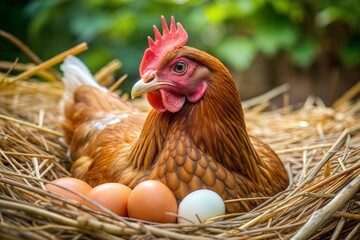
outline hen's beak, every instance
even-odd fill
[[[145,93],[153,91],[159,89],[161,85],[157,80],[157,78],[155,78],[151,81],[149,82],[145,82],[143,81],[145,80],[141,79],[135,83],[136,84],[132,87],[131,94],[132,99],[141,95]]]
[[[154,91],[160,89],[164,86],[166,85],[169,86],[176,86],[172,83],[168,82],[162,82],[164,81],[159,82],[157,77],[154,77],[151,81],[145,82],[144,79],[141,79],[135,83],[136,84],[132,87],[131,94],[132,99],[146,93]]]

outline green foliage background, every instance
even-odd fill
[[[216,0],[210,1],[188,0],[148,0],[48,0],[12,1],[0,2],[0,28],[17,36],[45,60],[83,41],[88,42],[90,50],[80,56],[94,72],[115,57],[123,61],[123,71],[129,74],[129,78],[135,80],[138,76],[138,68],[143,52],[147,47],[147,36],[153,36],[152,25],[160,26],[160,16],[164,15],[168,20],[172,14],[189,32],[189,45],[206,51],[221,59],[231,70],[240,72],[249,68],[257,55],[261,54],[269,59],[275,58],[285,53],[293,67],[305,71],[310,71],[312,66],[323,56],[330,58],[332,63],[324,67],[335,67],[347,70],[359,69],[360,63],[360,1],[354,0],[333,1],[329,0],[255,0],[251,1],[241,0]],[[0,39],[0,59],[12,61],[19,55],[26,61],[22,55],[6,41]]]

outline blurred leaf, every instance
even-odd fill
[[[292,59],[295,64],[300,66],[303,67],[307,67],[311,64],[313,59],[314,59],[316,51],[316,42],[313,38],[308,37],[307,38],[303,40],[298,42],[290,51],[290,54]]]
[[[215,24],[218,24],[224,21],[228,16],[228,7],[224,5],[219,5],[214,3],[209,5],[204,9],[209,20],[210,21]]]
[[[67,0],[60,0],[48,1],[37,0],[30,2],[30,3],[25,9],[26,13],[29,15],[36,15],[36,17],[32,20],[30,25],[29,28],[29,33],[33,38],[37,36],[40,32],[43,27],[53,18],[55,17],[55,13],[57,8]]]
[[[230,65],[234,68],[239,69],[244,69],[248,67],[251,63],[255,55],[256,51],[255,45],[250,39],[243,37],[232,37],[225,40],[216,48],[216,52],[218,56],[226,61]]]
[[[335,6],[330,6],[321,11],[316,15],[316,21],[317,25],[323,27],[330,24],[335,21],[343,17],[344,17],[344,12],[339,8]]]
[[[264,0],[254,0],[250,1],[246,0],[240,0],[236,1],[232,0],[219,0],[205,6],[205,10],[206,14],[210,22],[217,24],[222,23],[226,20],[232,18],[238,19],[242,19],[256,12],[266,1]]]
[[[80,11],[76,14],[79,15],[72,21],[71,28],[72,32],[78,36],[81,41],[93,41],[97,37],[106,31],[108,27],[112,25],[113,19],[109,17],[107,13],[99,10],[93,12],[91,11]]]
[[[360,36],[352,36],[349,40],[345,42],[342,51],[342,58],[344,62],[347,67],[352,68],[360,64],[360,47],[359,42]]]
[[[243,16],[248,16],[255,13],[266,1],[264,0],[254,0],[250,1],[246,0],[242,0],[238,1],[234,1],[235,3],[235,7],[238,13],[238,15]]]
[[[288,18],[284,16],[278,14],[270,9],[264,8],[255,15],[253,21],[255,25],[253,35],[254,41],[259,51],[261,51],[270,56],[275,54],[281,49],[285,49],[289,48],[296,42],[298,35],[296,26],[290,22]]]
[[[114,38],[123,39],[127,39],[131,38],[134,33],[136,32],[137,26],[136,16],[131,13],[132,12],[126,11],[119,11],[114,14],[114,17],[112,23],[108,24],[107,29],[107,33],[108,35],[113,37]]]
[[[216,47],[216,45],[218,45],[223,38],[223,29],[218,26],[211,25],[207,25],[209,26],[204,27],[201,32],[201,39],[204,44],[214,47]]]
[[[270,3],[274,8],[277,12],[282,13],[286,13],[290,11],[292,6],[292,1],[286,0],[277,0],[275,1],[271,1]]]
[[[94,74],[104,66],[104,61],[107,63],[114,59],[113,58],[110,53],[106,47],[100,48],[102,47],[95,47],[97,48],[92,48],[91,51],[88,51],[80,55],[81,59],[85,62],[93,74]],[[101,56],[101,58],[98,57]]]
[[[255,31],[254,37],[254,41],[258,49],[263,52],[269,55],[274,55],[279,49],[284,48],[288,48],[294,44],[297,38],[297,33],[295,27],[285,22],[276,23],[269,21],[268,25],[263,24],[259,25]]]
[[[296,22],[301,22],[301,20],[303,20],[304,10],[302,5],[301,2],[297,1],[281,0],[278,0],[269,2],[274,8],[274,9],[278,14],[285,15],[289,16],[291,21]]]
[[[334,44],[334,52],[338,53],[346,66],[359,66],[359,50],[360,42],[354,36],[360,36],[360,1],[350,0],[335,1],[329,0],[314,1],[270,0],[214,0],[210,1],[192,0],[150,0],[144,1],[128,0],[22,0],[28,3],[21,14],[27,14],[26,19],[18,16],[10,18],[13,14],[2,7],[3,25],[9,25],[5,29],[17,29],[18,24],[8,19],[27,22],[22,24],[24,30],[28,26],[28,31],[21,30],[26,39],[21,38],[36,52],[43,58],[47,58],[67,49],[82,41],[88,42],[90,48],[89,53],[90,63],[96,66],[106,64],[108,60],[117,57],[124,60],[124,70],[129,73],[129,77],[137,78],[139,65],[143,52],[147,47],[147,36],[153,37],[152,25],[161,26],[160,16],[164,15],[168,22],[172,15],[184,26],[189,35],[188,45],[204,50],[221,58],[230,67],[241,70],[249,66],[255,55],[261,52],[268,56],[275,58],[280,50],[291,57],[295,66],[305,67],[317,60],[317,56],[323,54],[324,49],[317,49],[317,42],[337,43],[335,38],[339,38],[339,43],[345,43],[341,49],[340,44]],[[12,4],[18,4],[20,9],[22,4],[12,0]],[[0,54],[5,51],[0,50]]]

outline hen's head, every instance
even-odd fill
[[[211,56],[199,50],[184,46],[187,41],[188,37],[187,33],[180,23],[175,24],[175,20],[172,16],[170,28],[167,25],[166,20],[162,16],[162,22],[163,34],[161,35],[158,29],[154,26],[155,41],[148,37],[149,47],[146,49],[139,69],[141,78],[133,87],[131,94],[133,98],[142,94],[147,93],[147,98],[152,107],[161,112],[167,111],[172,112],[178,112],[186,102],[195,103],[203,97],[208,87],[208,80],[210,73],[209,67],[206,67],[205,63]]]

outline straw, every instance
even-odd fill
[[[31,66],[26,63],[16,63],[27,68],[16,68],[23,73],[14,75],[15,64],[8,64],[9,69],[4,70],[7,82],[0,87],[0,239],[154,239],[158,238],[175,239],[324,239],[360,239],[360,196],[359,192],[360,180],[360,105],[357,97],[360,91],[358,85],[353,87],[331,107],[326,107],[321,100],[315,97],[309,97],[301,107],[290,106],[288,99],[288,85],[283,85],[261,96],[244,102],[247,127],[250,134],[259,137],[272,146],[284,163],[289,173],[291,185],[287,189],[273,197],[266,197],[231,199],[225,202],[257,200],[263,203],[249,212],[241,212],[210,219],[201,224],[157,224],[118,216],[104,208],[102,213],[92,210],[76,202],[48,192],[44,190],[44,184],[61,177],[69,176],[72,163],[67,156],[67,147],[62,136],[60,125],[61,110],[59,108],[63,92],[62,82],[52,78],[44,78],[40,81],[34,81],[41,73],[54,71],[52,67],[63,60],[67,54],[76,54],[87,47],[83,44],[44,62],[40,65]],[[126,75],[115,81],[115,70],[121,66],[120,61],[115,60],[100,70],[96,76],[102,84],[106,84],[113,91],[125,80]],[[275,109],[271,100],[275,97],[283,97],[284,105]],[[146,104],[142,98],[136,104]],[[120,98],[127,99],[124,93]],[[33,81],[27,81],[31,75]]]

